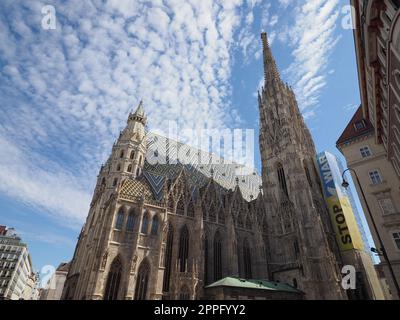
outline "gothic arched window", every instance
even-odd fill
[[[147,260],[143,260],[139,268],[138,273],[136,284],[135,295],[135,300],[146,300],[147,296],[148,283],[150,274],[150,266]]]
[[[247,279],[251,279],[252,277],[252,271],[251,264],[252,266],[251,259],[251,250],[249,245],[247,239],[245,239],[243,245],[243,254],[244,270],[245,278]]]
[[[128,217],[127,222],[126,230],[129,231],[133,231],[134,229],[135,222],[136,218],[136,214],[134,210],[131,210],[129,213]]]
[[[124,209],[121,207],[118,212],[117,215],[116,223],[115,224],[115,228],[119,230],[121,230],[123,226],[124,218]]]
[[[135,156],[135,152],[133,151],[131,151],[130,155],[130,159],[134,159]]]
[[[115,187],[117,184],[118,183],[118,179],[116,177],[113,181],[113,186]]]
[[[209,284],[209,269],[208,264],[209,258],[208,260],[209,250],[209,243],[207,235],[206,237],[205,235],[204,244],[204,281],[206,285]]]
[[[158,233],[159,219],[157,215],[154,215],[152,222],[151,233],[151,235],[157,235]]]
[[[120,154],[120,158],[123,158],[124,156],[124,150],[121,150]]]
[[[148,212],[146,211],[144,215],[143,216],[142,224],[141,229],[141,233],[146,234],[147,234],[148,230],[149,216]]]
[[[133,165],[129,164],[127,170],[127,172],[132,172],[132,166]]]
[[[190,300],[190,292],[189,288],[185,285],[181,287],[180,294],[179,299],[182,300]]]
[[[288,191],[287,187],[286,178],[283,166],[279,163],[277,167],[277,170],[278,178],[281,190],[288,196]]]
[[[136,172],[136,176],[139,176],[140,174],[140,168],[137,168]]]
[[[217,231],[214,237],[214,281],[218,281],[218,280],[222,279],[222,239],[219,232]]]
[[[121,165],[119,163],[117,166],[117,171],[120,171],[121,169]]]
[[[310,172],[307,166],[307,164],[305,160],[304,159],[303,164],[307,180],[310,187],[312,187],[312,182]]]
[[[187,272],[188,270],[188,260],[189,240],[189,234],[187,226],[185,225],[182,229],[180,234],[179,249],[179,266],[180,272]]]
[[[170,224],[168,228],[165,257],[165,268],[163,282],[163,292],[169,292],[170,277],[171,271],[172,254],[173,242],[174,233],[173,228]]]
[[[116,257],[112,263],[108,274],[106,286],[104,296],[104,300],[117,300],[118,298],[118,293],[121,279],[122,269],[122,264],[119,257]]]

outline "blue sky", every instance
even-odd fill
[[[99,0],[41,1],[3,0],[0,4],[0,173],[0,223],[16,228],[28,244],[37,271],[45,265],[56,265],[72,257],[78,233],[86,217],[97,173],[110,151],[113,142],[125,124],[128,114],[143,98],[151,130],[166,128],[168,121],[176,121],[184,128],[258,128],[258,114],[256,93],[261,84],[263,72],[260,32],[267,31],[283,79],[293,86],[316,143],[317,151],[327,150],[340,156],[334,144],[360,102],[354,52],[352,30],[343,28],[342,20],[348,18],[342,11],[349,1],[297,0],[163,1]],[[54,5],[57,21],[56,30],[44,30],[41,23],[43,16],[41,11],[44,5]],[[259,169],[259,153],[256,147],[256,164]]]

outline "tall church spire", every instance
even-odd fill
[[[272,83],[280,81],[280,77],[279,72],[268,41],[267,35],[264,31],[261,35],[262,42],[263,46],[264,68],[264,75],[265,87],[268,83],[272,82]]]

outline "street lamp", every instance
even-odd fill
[[[380,250],[378,250],[375,248],[371,248],[371,251],[378,254],[379,255],[383,256],[386,261],[396,289],[397,290],[397,294],[400,300],[400,288],[396,278],[390,261],[379,233],[373,216],[363,190],[357,174],[355,170],[350,168],[348,169],[347,169],[343,172],[342,177],[343,181],[342,186],[347,189],[349,185],[348,181],[346,181],[345,176],[346,172],[350,171],[353,172],[356,178],[358,185],[360,191],[367,209],[370,218],[375,232],[379,242]]]

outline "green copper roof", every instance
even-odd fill
[[[301,293],[301,291],[296,289],[293,287],[287,284],[265,280],[248,280],[239,278],[231,277],[227,277],[220,280],[210,285],[206,286],[206,288],[222,287],[235,287],[240,288],[257,289],[261,290],[282,291],[298,293]]]

